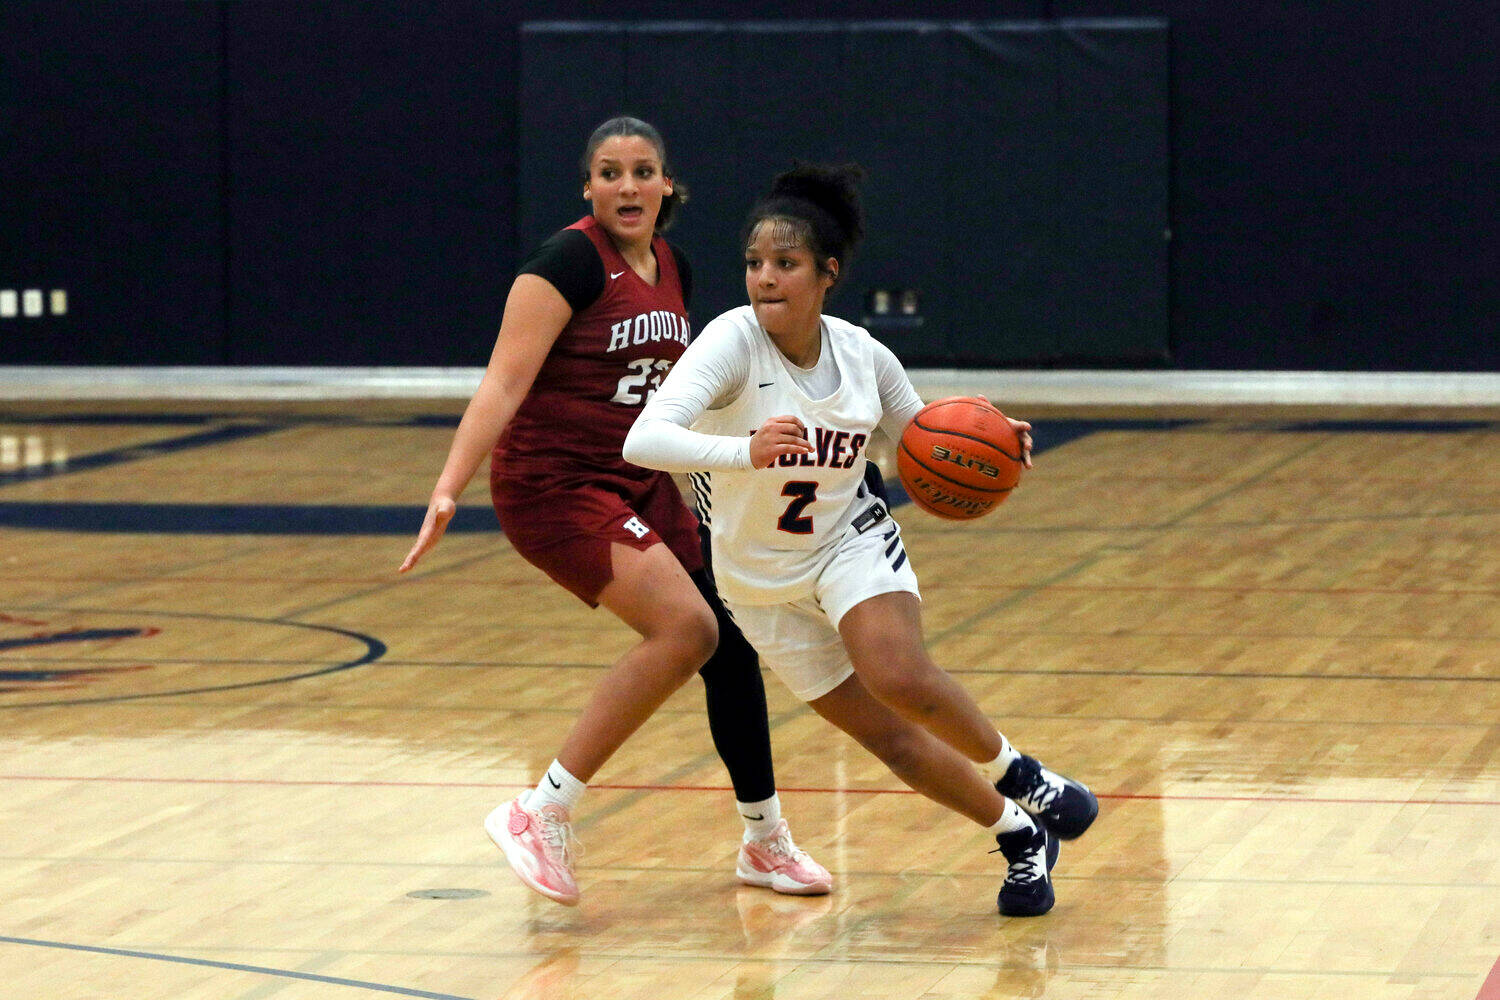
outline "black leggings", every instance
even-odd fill
[[[700,526],[699,533],[705,568],[690,575],[717,618],[719,633],[719,646],[699,672],[705,684],[708,721],[715,748],[728,770],[738,802],[754,802],[769,798],[776,791],[764,687],[757,654],[725,610],[714,585],[708,531]],[[869,490],[877,496],[888,499],[878,468],[869,462],[864,479]]]
[[[714,587],[710,570],[705,568],[690,574],[717,618],[720,640],[715,651],[699,672],[704,682],[709,726],[714,745],[729,773],[737,800],[741,802],[760,802],[776,793],[764,686],[757,655],[727,613]]]

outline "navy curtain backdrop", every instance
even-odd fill
[[[522,29],[520,125],[520,243],[529,246],[582,213],[577,164],[583,136],[620,109],[657,124],[667,139],[674,167],[693,192],[677,239],[694,262],[696,323],[745,301],[738,233],[754,197],[797,158],[864,165],[870,238],[857,254],[831,312],[868,326],[909,362],[940,364],[1128,363],[1154,365],[1167,361],[1167,31],[1162,21],[988,23],[529,24]],[[876,289],[917,292],[916,314],[869,309]],[[600,80],[581,95],[577,79]]]
[[[720,1],[283,0],[202,2],[16,0],[0,10],[0,364],[476,364],[486,360],[515,263],[532,240],[582,213],[574,164],[589,124],[622,109],[658,117],[697,196],[677,234],[699,264],[698,322],[738,299],[737,265],[725,248],[753,194],[793,154],[865,160],[873,235],[834,310],[861,319],[870,289],[917,289],[919,317],[871,317],[879,333],[913,361],[1250,369],[1499,370],[1500,155],[1492,98],[1500,89],[1500,16],[1490,4],[1426,11],[1393,0],[1269,6],[1172,0],[1023,0],[997,5],[933,0],[824,0],[819,23],[793,31],[794,0],[727,7]],[[560,32],[538,22],[618,20],[567,73]],[[688,28],[661,19],[730,19]]]

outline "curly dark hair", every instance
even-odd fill
[[[778,226],[775,235],[778,245],[806,247],[813,255],[820,271],[829,273],[828,259],[837,259],[844,267],[834,278],[842,280],[854,248],[864,235],[863,211],[858,186],[865,175],[864,169],[855,163],[832,165],[795,161],[791,170],[778,174],[773,180],[770,192],[752,207],[741,234],[741,245],[747,245],[762,224],[770,220]]]

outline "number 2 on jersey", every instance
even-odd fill
[[[778,520],[778,528],[789,533],[804,535],[814,533],[812,517],[803,516],[803,512],[817,499],[816,494],[818,483],[811,481],[789,481],[783,486],[782,495],[793,498]]]

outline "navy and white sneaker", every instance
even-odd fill
[[[1033,828],[996,835],[997,847],[1009,864],[1007,875],[997,898],[998,911],[1003,915],[1019,917],[1043,915],[1053,908],[1055,897],[1050,875],[1059,855],[1060,841],[1040,823]]]
[[[1084,784],[1048,770],[1032,757],[1021,755],[994,786],[1000,794],[1012,800],[1047,827],[1053,834],[1064,840],[1071,840],[1083,835],[1098,814],[1098,799]]]

